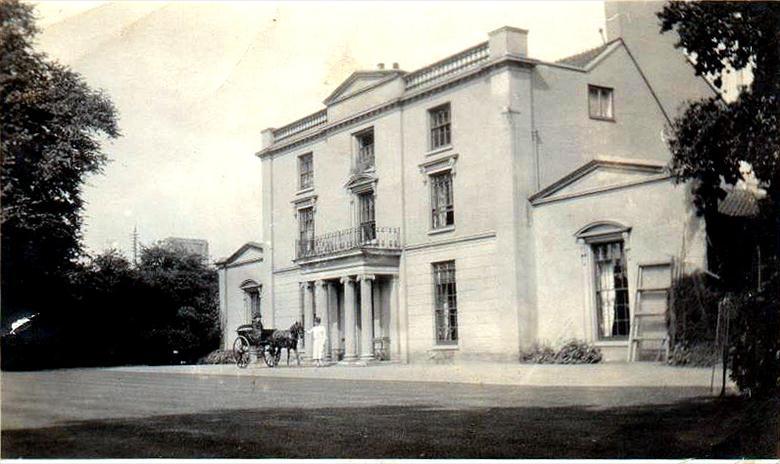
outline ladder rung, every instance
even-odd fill
[[[659,287],[657,288],[640,288],[636,290],[639,292],[667,292],[669,291],[669,287]]]

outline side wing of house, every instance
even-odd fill
[[[271,285],[265,281],[267,276],[263,254],[264,248],[262,244],[251,242],[241,247],[229,257],[217,263],[219,279],[219,297],[221,320],[223,333],[222,338],[222,348],[231,350],[236,334],[236,329],[239,325],[250,323],[254,315],[260,315],[265,325],[270,327],[273,323],[272,319],[273,315],[270,303],[266,297],[267,293],[263,290]]]
[[[675,183],[667,174],[661,162],[640,162],[632,160],[597,159],[581,167],[531,198],[535,241],[538,314],[538,338],[553,343],[572,337],[593,342],[600,346],[607,359],[624,360],[626,356],[631,313],[634,308],[638,268],[640,264],[674,261],[688,269],[706,267],[703,222],[694,213],[689,196],[689,186]]]
[[[665,94],[663,102],[625,43],[619,39],[589,52],[583,60],[581,55],[555,63],[537,66],[534,75],[533,101],[536,136],[535,156],[538,161],[539,185],[544,188],[597,156],[607,156],[619,158],[652,160],[666,162],[671,158],[666,143],[665,132],[670,121],[666,106],[674,106],[670,101],[676,97],[682,103],[685,99],[701,97],[701,79],[693,76],[693,69],[688,70],[690,75],[682,74],[681,79],[692,82],[690,89],[683,88],[675,95]]]

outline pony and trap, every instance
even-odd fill
[[[236,330],[237,336],[233,345],[233,352],[236,359],[236,363],[239,368],[245,368],[249,365],[252,353],[256,354],[258,361],[261,357],[268,367],[276,367],[281,357],[282,350],[287,350],[287,365],[289,366],[291,351],[295,351],[296,361],[300,366],[300,360],[298,350],[298,344],[304,333],[302,324],[296,321],[288,330],[265,329],[257,317],[252,324],[240,325]]]

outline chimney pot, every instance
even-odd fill
[[[378,63],[377,65],[377,69],[382,70],[385,68],[385,64],[383,63]]]

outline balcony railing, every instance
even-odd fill
[[[452,75],[488,61],[489,57],[489,52],[488,43],[486,42],[470,48],[445,59],[408,74],[404,78],[406,83],[405,88],[409,90]]]
[[[379,249],[400,250],[400,229],[395,227],[376,227],[372,222],[360,226],[326,234],[309,239],[302,239],[296,240],[296,259],[320,257],[357,249]]]

